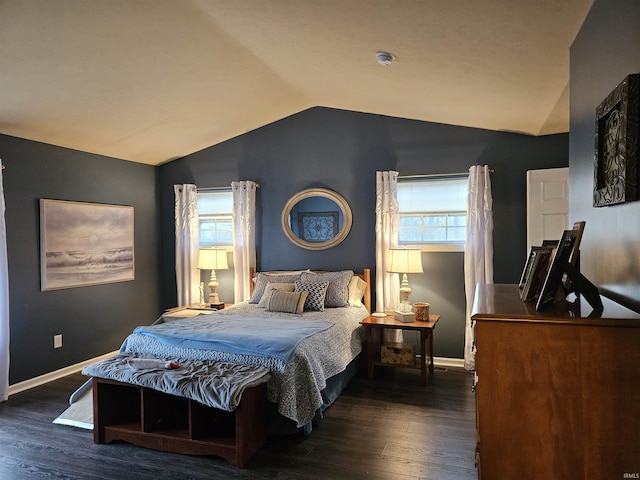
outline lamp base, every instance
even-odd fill
[[[415,314],[412,312],[403,312],[395,309],[394,314],[394,319],[398,321],[406,323],[410,323],[415,321]]]

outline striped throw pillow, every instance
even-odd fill
[[[270,297],[267,310],[273,312],[281,312],[299,314],[303,312],[305,303],[308,293],[306,292],[290,292],[282,290],[274,290]]]
[[[289,292],[294,292],[294,283],[274,283],[268,282],[265,288],[263,294],[257,306],[261,308],[265,308],[268,306],[272,293],[277,290],[281,290]]]

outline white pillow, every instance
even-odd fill
[[[364,294],[366,290],[367,283],[363,279],[356,275],[353,275],[349,285],[349,305],[357,307],[363,306],[362,299]]]
[[[276,283],[268,282],[265,287],[264,292],[257,306],[261,308],[267,308],[272,295],[274,291],[279,290],[289,292],[293,292],[295,287],[294,283]]]

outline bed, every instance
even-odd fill
[[[124,341],[118,355],[84,368],[83,373],[92,377],[94,401],[94,442],[105,443],[120,440],[149,448],[176,453],[214,455],[220,456],[241,468],[263,444],[269,434],[310,433],[312,425],[333,402],[356,372],[361,356],[364,334],[360,321],[370,313],[370,270],[366,269],[360,275],[348,270],[332,272],[261,272],[255,276],[250,300],[215,312],[192,311],[163,315],[153,325],[137,327]]]

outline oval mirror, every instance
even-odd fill
[[[310,188],[302,191],[291,197],[285,206],[282,213],[282,227],[288,238],[295,244],[303,248],[311,250],[321,250],[334,247],[344,240],[349,233],[352,223],[352,215],[350,207],[344,198],[331,190],[322,188]]]

